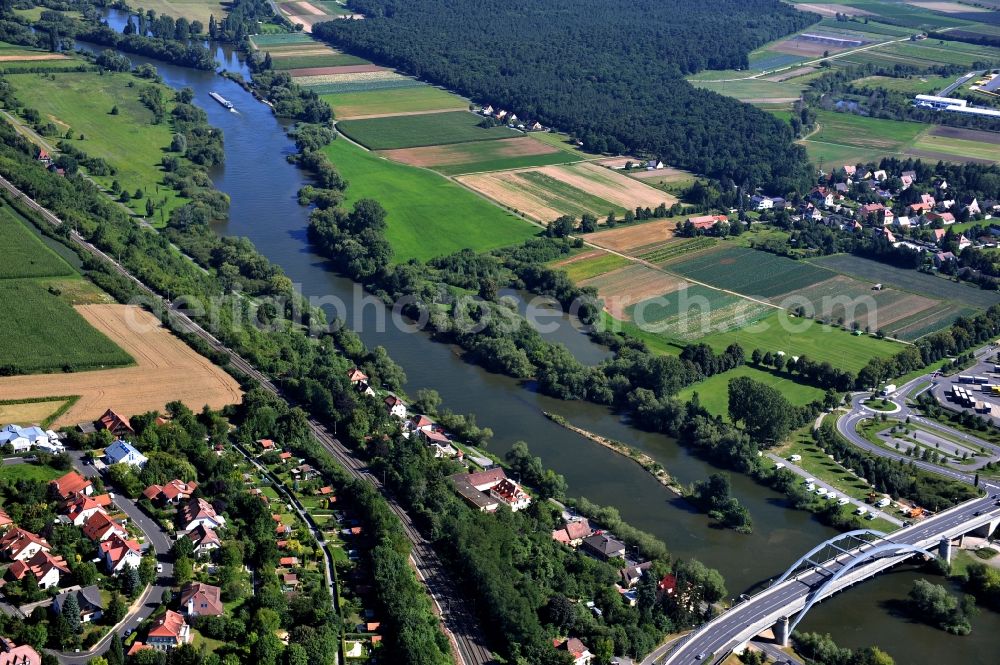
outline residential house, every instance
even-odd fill
[[[928,194],[922,194],[920,202],[911,204],[909,207],[910,212],[921,213],[932,211],[936,203],[934,197]]]
[[[141,453],[130,443],[124,440],[119,439],[106,448],[104,452],[104,462],[109,465],[121,463],[126,464],[140,469],[144,467],[148,460],[145,456]]]
[[[419,431],[420,436],[427,444],[435,449],[435,456],[436,458],[457,456],[458,452],[452,445],[450,439],[442,430],[434,428],[426,428]]]
[[[900,216],[894,219],[894,224],[901,228],[906,229],[910,228],[912,224],[911,218],[907,216]]]
[[[116,535],[122,538],[127,538],[128,534],[124,528],[113,520],[102,510],[100,510],[92,515],[83,526],[83,532],[86,537],[92,541],[97,543],[101,543]]]
[[[872,175],[873,179],[878,182],[882,182],[888,179],[888,173],[884,170],[876,170]]]
[[[846,183],[835,183],[834,186],[834,190],[838,193],[844,195],[848,194],[849,190],[849,185]]]
[[[931,222],[941,221],[945,225],[954,224],[956,220],[952,212],[943,212],[939,213],[931,211],[926,214],[926,218]]]
[[[578,546],[584,538],[589,536],[594,532],[586,518],[568,520],[561,528],[553,531],[552,534],[553,539],[561,543],[574,547]]]
[[[105,565],[107,572],[112,575],[117,575],[127,567],[139,568],[141,556],[141,549],[138,542],[123,537],[116,533],[111,535],[108,539],[99,544],[99,553]]]
[[[676,592],[677,582],[675,575],[667,574],[657,583],[657,597],[660,598],[672,595]]]
[[[531,498],[518,483],[505,478],[489,490],[491,496],[506,505],[514,512],[527,508],[531,502]]]
[[[973,215],[981,214],[982,211],[978,202],[976,198],[972,198],[972,199],[969,203],[965,205],[965,209],[969,214],[970,216]]]
[[[397,396],[389,394],[384,400],[389,415],[405,420],[407,416],[407,411],[405,403]]]
[[[846,164],[842,167],[848,177],[851,177],[855,175],[857,170],[855,165],[850,165]]]
[[[110,495],[106,494],[89,496],[85,495],[78,495],[65,505],[66,517],[73,526],[81,526],[87,522],[95,513],[104,512],[112,503]]]
[[[16,560],[8,569],[6,574],[9,579],[19,581],[29,574],[33,575],[37,582],[38,588],[47,589],[58,587],[62,575],[70,573],[70,569],[64,558],[60,556],[53,555],[44,550],[40,550],[28,560]]]
[[[960,234],[958,241],[958,249],[960,252],[967,248],[972,246],[973,242],[967,238],[964,234]]]
[[[482,115],[492,115],[494,112],[494,108],[490,105],[485,106],[481,111]]]
[[[573,665],[591,665],[593,656],[586,646],[578,638],[569,638],[565,640],[553,639],[553,646],[558,650],[568,652],[573,659]]]
[[[302,464],[291,470],[291,474],[297,479],[306,480],[318,477],[320,473],[308,464]]]
[[[893,233],[887,228],[881,228],[883,229],[878,229],[877,234],[884,236],[886,240],[890,243],[895,243],[896,239]]]
[[[274,441],[270,439],[261,439],[256,442],[264,453],[272,451],[276,449]]]
[[[956,259],[955,255],[951,252],[936,252],[933,257],[934,264],[936,268],[941,268],[943,264],[944,264],[950,261],[955,261]]]
[[[946,236],[948,230],[942,229],[933,229],[932,232],[934,237],[935,243],[939,244]]]
[[[283,587],[287,590],[294,590],[299,584],[297,576],[295,573],[286,572],[281,574],[281,580]]]
[[[71,595],[75,595],[80,611],[80,623],[87,623],[99,620],[103,615],[104,607],[99,588],[95,584],[80,589],[65,591],[54,598],[51,608],[55,614],[60,614],[67,598]]]
[[[50,544],[43,538],[19,527],[15,527],[7,531],[0,540],[0,552],[8,559],[12,561],[27,561],[41,551],[48,552],[52,549]]]
[[[65,501],[69,501],[79,495],[92,495],[94,490],[92,481],[85,478],[75,471],[71,471],[65,475],[49,483],[55,487],[60,497]]]
[[[808,199],[818,206],[823,205],[829,207],[833,206],[835,201],[835,196],[833,192],[828,191],[826,187],[817,187],[810,192]]]
[[[187,532],[186,537],[193,542],[193,552],[197,555],[204,555],[221,547],[221,540],[213,529],[200,524],[193,529]]]
[[[286,463],[293,457],[291,452],[286,451],[279,454],[279,459],[282,464]]]
[[[626,548],[625,544],[605,533],[598,533],[583,539],[582,544],[583,549],[597,558],[605,561],[616,558],[625,558]]]
[[[120,438],[132,435],[135,433],[128,418],[120,415],[109,408],[96,422],[98,429],[110,431],[115,437]]]
[[[639,564],[633,565],[623,568],[620,572],[623,581],[628,588],[635,586],[645,573],[645,572],[651,568],[652,562],[648,561]]]
[[[183,616],[168,609],[164,615],[157,619],[147,636],[146,645],[151,648],[161,651],[170,651],[182,645],[191,642],[190,627],[185,621]]]
[[[751,206],[756,210],[760,211],[773,209],[774,205],[773,200],[769,197],[761,195],[754,195],[751,199]]]
[[[226,522],[225,517],[217,514],[213,506],[208,502],[201,498],[190,499],[184,506],[181,511],[181,522],[183,531],[190,531],[198,526],[204,526],[211,529],[216,529],[223,528]]]
[[[362,371],[355,367],[348,372],[348,378],[353,387],[359,392],[371,396],[375,394],[370,385],[370,378]]]
[[[862,218],[866,218],[870,216],[876,215],[886,209],[882,203],[870,203],[861,206],[858,211],[858,213]]]
[[[541,125],[541,123],[536,121],[532,124],[529,126],[530,131],[541,131],[545,128]]]
[[[176,505],[191,498],[198,485],[196,482],[185,482],[178,479],[175,479],[162,486],[158,485],[152,485],[146,489],[143,493],[146,498],[155,503]]]
[[[181,591],[180,603],[188,617],[209,616],[221,616],[224,612],[224,607],[221,598],[221,591],[219,587],[198,582],[193,582],[186,585]]]
[[[688,219],[695,228],[705,230],[713,228],[716,223],[729,221],[728,217],[724,215],[704,215],[700,216],[695,216]]]
[[[0,638],[0,665],[41,665],[41,658],[37,651],[32,647],[28,645],[15,645],[12,641],[7,638]]]
[[[36,446],[46,448],[50,447],[50,439],[54,439],[58,447],[62,448],[54,432],[44,430],[39,426],[23,427],[13,424],[9,424],[0,431],[0,446],[10,445],[14,452],[24,452]]]
[[[653,159],[646,162],[645,166],[647,170],[661,170],[666,167],[663,162],[657,159]]]
[[[0,507],[0,532],[4,531],[14,524],[13,521],[7,513]]]
[[[495,512],[499,506],[498,500],[485,492],[506,477],[502,469],[498,469],[500,476],[495,483],[485,483],[486,491],[478,488],[475,484],[478,475],[486,472],[479,472],[471,474],[459,473],[449,477],[456,490],[464,499],[481,512]],[[478,476],[480,484],[485,476]]]

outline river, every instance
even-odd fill
[[[226,164],[210,172],[216,186],[231,197],[230,221],[217,227],[220,234],[248,237],[264,255],[282,268],[307,297],[334,297],[347,304],[345,319],[369,346],[383,345],[408,374],[407,392],[434,387],[452,411],[475,414],[478,424],[489,427],[496,433],[488,449],[502,455],[516,441],[524,439],[544,463],[566,477],[571,494],[616,507],[627,521],[660,537],[677,557],[696,557],[722,572],[732,595],[777,575],[803,553],[835,532],[804,512],[788,509],[784,497],[740,475],[732,475],[733,492],[754,517],[754,534],[746,536],[712,526],[709,520],[669,492],[636,464],[547,420],[542,411],[559,413],[575,425],[625,442],[651,455],[684,485],[717,471],[668,437],[634,430],[608,409],[587,403],[559,401],[534,392],[529,385],[465,362],[455,348],[431,341],[424,333],[403,331],[391,325],[379,331],[376,320],[385,316],[384,306],[373,299],[362,305],[356,284],[329,271],[326,260],[313,253],[306,237],[309,210],[297,204],[296,193],[309,179],[285,159],[296,150],[271,110],[235,83],[210,72],[202,72],[130,55],[133,63],[151,62],[171,88],[192,87],[195,103],[207,112],[210,124],[224,131]],[[996,659],[986,655],[1000,644],[1000,615],[985,611],[975,620],[973,635],[961,638],[891,618],[878,602],[883,598],[902,598],[909,587],[907,573],[881,577],[815,608],[802,627],[831,633],[847,647],[877,643],[897,657],[897,663],[993,663]],[[547,338],[565,343],[584,362],[597,362],[607,354],[564,320]],[[227,70],[246,72],[235,53],[220,47]],[[208,96],[213,90],[233,102],[238,112],[232,114]]]

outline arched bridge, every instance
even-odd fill
[[[872,529],[864,529],[841,534],[818,545],[802,556],[766,589],[746,599],[696,630],[666,656],[661,665],[690,665],[719,662],[758,634],[773,627],[777,638],[785,644],[792,631],[813,606],[828,597],[912,557],[939,557],[950,562],[953,540],[973,532],[990,533],[1000,525],[1000,495],[994,494],[967,502],[888,535]]]

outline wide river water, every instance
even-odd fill
[[[133,63],[151,62],[170,87],[194,89],[194,102],[208,113],[210,123],[224,131],[226,164],[210,173],[217,188],[231,196],[230,221],[217,227],[219,234],[248,237],[266,257],[281,266],[306,297],[334,297],[347,304],[345,319],[369,346],[383,345],[408,374],[407,392],[430,387],[439,392],[449,410],[475,414],[478,423],[495,431],[488,449],[502,455],[516,441],[524,439],[544,463],[566,477],[571,494],[617,508],[625,520],[660,537],[677,557],[695,557],[724,573],[732,597],[779,574],[805,551],[836,532],[801,511],[789,509],[782,496],[739,475],[732,475],[733,491],[754,517],[754,533],[746,536],[712,526],[708,519],[666,490],[636,464],[547,420],[542,411],[559,413],[575,425],[627,443],[651,455],[684,485],[705,477],[718,469],[695,457],[671,438],[630,429],[616,414],[596,405],[551,399],[533,391],[530,386],[463,361],[456,349],[431,341],[427,335],[375,324],[386,313],[377,300],[360,307],[358,285],[330,271],[324,259],[314,254],[306,238],[309,210],[298,205],[296,194],[309,178],[285,159],[296,150],[270,109],[235,83],[220,76],[130,55]],[[799,628],[830,633],[844,646],[880,645],[895,656],[899,665],[942,663],[996,664],[1000,647],[1000,615],[985,610],[974,620],[972,636],[957,637],[889,615],[884,602],[904,596],[916,574],[897,572],[879,577],[816,607]],[[557,330],[546,335],[550,340],[565,343],[583,362],[596,363],[607,354],[564,320]],[[217,52],[221,67],[249,75],[233,51],[220,47]],[[208,96],[213,90],[234,103],[238,113],[230,113]],[[111,23],[121,29],[121,18],[113,15]]]

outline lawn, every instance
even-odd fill
[[[827,456],[811,438],[811,423],[806,426],[795,431],[790,437],[791,443],[781,448],[780,455],[786,459],[793,455],[800,455],[802,459],[793,463],[814,477],[829,484],[840,493],[859,500],[865,500],[871,489],[856,476]]]
[[[703,81],[688,79],[694,86],[706,89],[747,102],[761,102],[792,101],[798,98],[807,86],[803,82],[792,79],[782,82],[769,81],[762,78],[752,79],[721,81]],[[718,79],[729,78],[720,75]],[[736,74],[746,76],[746,72]]]
[[[882,89],[909,94],[935,94],[955,81],[956,76],[912,75],[906,77],[898,78],[886,76],[869,76],[855,81],[854,85],[867,89]]]
[[[728,419],[728,385],[730,380],[739,377],[747,377],[775,388],[792,404],[798,406],[804,405],[816,400],[822,400],[824,393],[822,389],[798,383],[787,376],[776,372],[770,372],[744,365],[716,375],[687,387],[676,395],[679,400],[686,402],[697,391],[701,405],[714,415],[722,416]]]
[[[566,272],[571,281],[575,283],[598,276],[629,265],[630,260],[615,254],[605,253],[594,257],[575,261],[568,264],[555,267]]]
[[[488,128],[478,127],[483,118],[465,111],[448,112],[342,121],[337,124],[338,129],[353,140],[373,150],[382,150],[448,144],[516,137],[522,134],[503,126]]]
[[[26,221],[8,205],[0,205],[0,245],[3,249],[5,258],[0,264],[0,279],[45,277],[74,275],[75,271],[40,240],[38,236],[26,227]]]
[[[395,262],[403,262],[413,258],[424,260],[466,248],[482,251],[522,242],[538,233],[538,229],[519,218],[505,212],[450,180],[425,170],[399,164],[363,150],[347,141],[335,140],[324,150],[350,186],[346,192],[349,204],[363,198],[376,198],[387,210],[388,238],[395,250]]]
[[[827,111],[818,111],[817,120],[820,130],[810,137],[810,141],[831,143],[892,152],[897,152],[910,143],[929,126],[923,123],[878,119],[851,114]]]
[[[46,483],[60,477],[67,472],[58,470],[48,466],[31,463],[21,463],[23,464],[5,465],[0,465],[0,479],[11,481],[24,480],[42,482]]]
[[[252,43],[259,48],[261,47],[294,44],[315,44],[316,42],[310,35],[299,32],[286,32],[282,33],[255,35],[251,37]]]
[[[38,283],[28,280],[5,280],[0,283],[0,319],[17,323],[6,326],[4,335],[0,339],[0,367],[11,369],[17,374],[83,370],[127,365],[133,362],[132,358],[89,324],[71,307]]]
[[[71,128],[75,137],[84,134],[85,140],[74,138],[71,144],[91,156],[103,158],[119,171],[115,176],[94,177],[103,187],[110,187],[115,179],[130,193],[140,190],[151,193],[160,201],[165,201],[166,212],[183,201],[174,190],[165,186],[157,188],[164,178],[159,166],[165,150],[171,144],[172,130],[169,123],[151,124],[152,114],[139,100],[139,90],[150,83],[140,83],[131,74],[89,73],[55,74],[50,77],[30,74],[9,75],[7,79],[15,89],[15,94],[25,107],[34,108],[57,125],[62,133]],[[138,213],[145,214],[145,198],[133,199],[129,206]],[[118,115],[110,114],[113,107],[118,107]],[[167,90],[167,99],[173,95]]]
[[[806,356],[814,361],[829,362],[836,367],[852,373],[858,371],[874,357],[888,357],[904,349],[903,345],[887,340],[880,340],[868,335],[854,336],[850,333],[836,328],[824,326],[816,321],[791,317],[780,311],[775,311],[756,324],[746,328],[717,333],[705,337],[701,340],[720,353],[731,343],[739,343],[749,355],[753,349],[775,352],[782,351],[791,356]]]
[[[991,143],[937,136],[929,132],[920,136],[912,145],[912,150],[921,152],[932,153],[934,159],[939,159],[962,162],[982,160],[992,162],[1000,162],[1000,146]]]
[[[438,88],[416,82],[416,86],[399,89],[367,90],[326,94],[322,94],[322,99],[332,106],[337,117],[341,119],[364,115],[372,115],[467,108],[468,102],[464,98]]]

